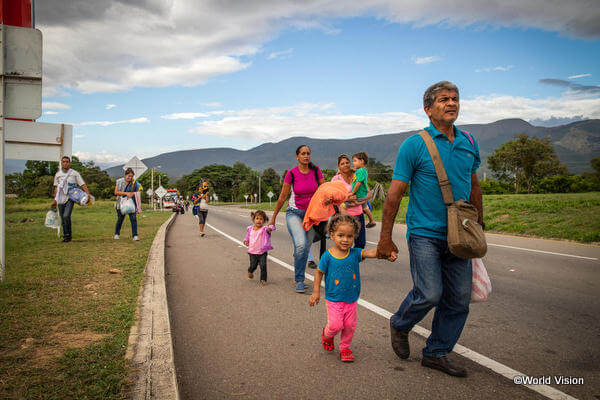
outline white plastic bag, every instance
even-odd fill
[[[57,229],[57,236],[60,236],[61,223],[58,212],[54,209],[50,209],[47,213],[46,215],[45,222],[45,226],[49,228],[56,229]]]
[[[473,258],[472,261],[472,273],[473,271],[472,283],[471,302],[483,302],[487,301],[488,297],[492,290],[491,282],[481,258]]]
[[[136,208],[135,203],[132,198],[128,197],[121,199],[120,208],[120,213],[124,215],[134,213],[136,212]]]
[[[199,209],[202,210],[208,210],[208,205],[205,199],[203,198],[202,198],[199,205]]]

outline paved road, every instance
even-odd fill
[[[389,321],[363,307],[359,307],[359,324],[353,344],[356,363],[343,365],[334,354],[326,354],[320,345],[320,332],[327,319],[324,307],[308,308],[308,296],[293,293],[293,273],[269,260],[269,286],[263,287],[246,277],[248,258],[244,248],[209,227],[204,238],[199,238],[196,221],[190,213],[178,217],[167,237],[167,288],[172,324],[177,374],[183,399],[213,398],[437,398],[444,394],[444,398],[546,398],[527,388],[520,386],[476,363],[457,356],[468,368],[470,375],[467,379],[457,379],[420,367],[419,360],[425,338],[411,333],[412,354],[408,362],[397,359],[389,345]],[[577,398],[600,398],[600,323],[597,317],[600,307],[600,248],[562,242],[489,235],[490,250],[485,260],[493,285],[493,293],[489,303],[473,304],[460,344],[504,365],[532,376],[563,376],[584,377],[584,385],[551,385],[559,390]],[[361,298],[393,313],[411,286],[403,225],[396,225],[395,240],[401,250],[396,264],[372,259],[360,265],[363,287]],[[248,210],[211,206],[208,223],[223,232],[241,240],[250,219]],[[291,243],[281,214],[273,239],[274,250],[269,254],[289,264],[293,264]],[[378,239],[379,227],[367,231],[368,248]],[[420,325],[429,330],[432,321],[429,315]]]

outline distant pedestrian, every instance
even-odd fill
[[[116,204],[117,220],[115,227],[115,232],[114,239],[118,240],[120,237],[120,231],[126,214],[121,212],[121,207],[124,201],[128,198],[132,200],[135,206],[134,211],[128,213],[132,231],[132,237],[134,241],[139,241],[137,226],[137,210],[140,205],[137,204],[136,197],[136,192],[138,192],[141,186],[138,182],[134,180],[134,172],[132,168],[128,168],[125,172],[124,177],[117,180],[114,191],[115,196],[117,196]]]
[[[209,185],[208,181],[203,181],[201,185],[198,186],[198,191],[192,194],[193,210],[193,214],[198,217],[200,234],[201,238],[205,236],[204,229],[208,212],[209,194]]]
[[[268,251],[273,249],[271,242],[271,232],[277,228],[273,225],[265,226],[265,224],[268,220],[266,213],[260,209],[251,213],[253,224],[247,227],[246,235],[244,239],[244,243],[248,248],[248,252],[250,260],[250,266],[248,269],[248,279],[254,279],[253,273],[260,264],[260,282],[263,286],[267,284],[267,259]]]
[[[454,199],[469,201],[479,210],[478,223],[483,224],[482,197],[481,189],[476,173],[481,161],[477,143],[470,134],[457,128],[454,124],[459,114],[459,92],[457,86],[446,80],[430,86],[425,92],[423,98],[424,110],[430,120],[430,124],[421,135],[416,134],[406,139],[399,149],[393,176],[383,210],[381,234],[377,249],[379,258],[386,258],[399,252],[392,240],[394,221],[403,195],[410,183],[408,209],[406,215],[408,248],[413,287],[390,320],[392,348],[399,358],[406,359],[410,356],[409,333],[413,327],[424,318],[431,309],[435,308],[431,332],[422,351],[422,366],[440,370],[452,376],[465,377],[467,373],[466,369],[446,356],[452,351],[462,332],[468,316],[471,296],[472,274],[471,260],[460,258],[450,252],[447,240],[447,210],[433,162],[424,139],[430,137],[438,151],[445,168]]]
[[[304,293],[308,285],[304,283],[308,253],[316,233],[312,227],[306,232],[303,227],[303,219],[311,199],[318,187],[324,180],[321,170],[311,162],[311,151],[308,145],[301,145],[296,150],[297,166],[289,170],[285,176],[283,186],[269,225],[275,226],[278,213],[291,192],[286,213],[286,224],[294,245],[294,266],[296,286],[294,290],[298,293]]]
[[[366,258],[376,258],[376,249],[365,250],[351,247],[360,229],[357,219],[349,215],[337,214],[332,217],[328,227],[329,234],[335,246],[324,253],[320,260],[315,276],[313,292],[309,300],[309,305],[313,306],[319,303],[321,282],[325,276],[325,294],[328,324],[322,330],[321,340],[323,348],[327,351],[334,351],[334,337],[341,331],[341,337],[339,345],[341,362],[354,362],[354,356],[350,347],[357,324],[357,302],[359,298],[361,287],[359,263]]]
[[[54,195],[54,199],[50,207],[54,209],[58,204],[58,210],[62,220],[63,238],[62,242],[70,242],[72,238],[71,216],[74,204],[74,200],[70,199],[68,194],[69,190],[80,186],[88,196],[88,200],[92,198],[86,184],[78,172],[70,168],[71,164],[71,159],[67,156],[63,156],[61,160],[61,169],[55,174],[54,181],[55,190]]]

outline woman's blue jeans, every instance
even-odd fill
[[[408,241],[411,273],[414,286],[390,320],[391,326],[399,331],[408,332],[419,322],[423,319],[430,310],[435,307],[431,333],[422,352],[425,357],[441,357],[451,352],[460,337],[468,316],[472,281],[472,267],[471,260],[462,259],[450,253],[446,240],[420,236],[410,234]]]
[[[286,221],[288,232],[290,233],[294,247],[294,260],[295,282],[304,282],[305,278],[305,271],[307,262],[308,254],[313,242],[316,232],[311,228],[308,232],[304,230],[302,224],[304,217],[306,211],[293,208],[288,208],[286,211]]]
[[[125,217],[126,216],[119,211],[121,210],[117,210],[116,209],[118,218],[116,223],[115,230],[115,235],[119,235]],[[129,218],[131,223],[132,232],[132,236],[136,236],[138,235],[137,228],[137,224],[136,213],[135,212],[129,214]]]
[[[358,221],[360,225],[360,230],[358,235],[355,240],[354,245],[355,248],[360,248],[364,249],[366,245],[366,234],[365,223],[364,214],[360,213],[362,214],[354,216]]]

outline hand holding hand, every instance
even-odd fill
[[[53,200],[50,207],[52,209],[56,209],[57,203],[57,201],[55,200]]]
[[[380,239],[380,240],[377,246],[377,259],[387,259],[390,261],[394,261],[397,259],[398,249],[391,239],[391,238],[387,239]]]
[[[247,240],[243,240],[245,241],[243,242],[246,247],[247,245],[248,247],[249,243]]]

